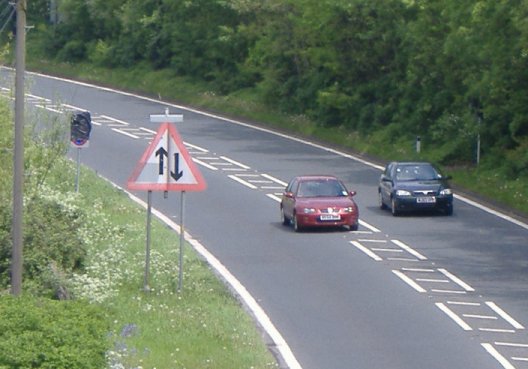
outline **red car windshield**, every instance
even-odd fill
[[[297,193],[297,197],[336,197],[347,196],[348,192],[340,182],[335,180],[313,180],[309,181],[304,181],[300,183]]]

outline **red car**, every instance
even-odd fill
[[[350,230],[357,230],[359,218],[358,208],[352,197],[356,195],[356,191],[348,191],[344,184],[334,176],[322,175],[312,175],[308,176],[299,176],[294,178],[290,181],[283,194],[280,206],[281,220],[284,225],[288,225],[293,222],[294,231],[300,231],[302,228],[309,227],[347,226]]]

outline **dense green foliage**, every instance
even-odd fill
[[[305,115],[326,127],[335,127],[364,137],[381,132],[395,142],[408,142],[418,135],[428,147],[436,150],[435,161],[445,164],[469,164],[475,162],[477,135],[481,137],[482,158],[485,165],[505,167],[502,174],[514,178],[528,175],[528,102],[527,3],[523,1],[485,0],[454,1],[392,0],[214,0],[184,1],[152,0],[114,0],[108,1],[60,0],[59,5],[59,23],[49,24],[46,12],[29,13],[39,27],[29,35],[38,39],[49,57],[61,61],[76,62],[88,60],[97,65],[116,67],[146,64],[154,68],[170,70],[174,76],[186,76],[207,82],[219,93],[231,93],[249,88],[257,92],[266,103],[287,113]],[[32,7],[41,8],[45,0],[34,0]]]
[[[106,368],[106,350],[109,345],[107,336],[109,327],[106,323],[102,309],[79,301],[60,302],[47,299],[38,299],[26,297],[15,298],[8,296],[3,296],[0,300],[0,368],[83,369]]]

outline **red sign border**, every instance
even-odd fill
[[[161,124],[156,135],[150,145],[144,153],[135,168],[127,183],[127,188],[130,190],[167,191],[192,191],[196,192],[205,190],[207,185],[199,170],[194,163],[175,127],[171,124],[167,122]],[[149,158],[150,158],[166,131],[168,131],[170,136],[174,141],[178,148],[181,156],[186,163],[197,182],[192,184],[164,183],[136,183],[137,179],[142,172]]]

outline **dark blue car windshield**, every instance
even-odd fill
[[[395,170],[395,178],[400,181],[413,181],[436,180],[440,178],[439,174],[431,165],[404,165],[402,166],[398,166]]]

